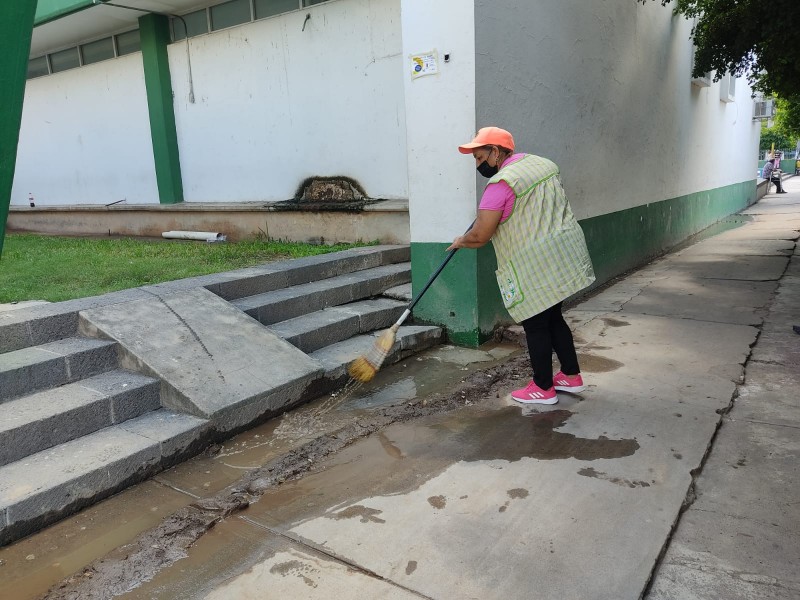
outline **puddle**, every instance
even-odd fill
[[[476,370],[489,368],[521,350],[517,345],[507,344],[486,344],[478,350],[444,346],[432,349],[379,372],[375,379],[338,405],[337,397],[324,397],[243,433],[220,445],[214,455],[201,455],[157,475],[153,479],[128,489],[117,496],[89,508],[11,546],[0,549],[0,574],[5,585],[0,587],[0,599],[21,600],[37,597],[63,578],[77,572],[114,549],[131,542],[141,533],[157,525],[168,515],[200,498],[208,498],[235,482],[248,472],[282,455],[313,437],[346,426],[380,408],[402,404],[420,396],[449,390]],[[405,455],[401,447],[382,431],[373,436],[379,455],[392,462],[404,462]],[[289,432],[297,435],[280,436],[275,433],[287,419],[302,424],[306,428]],[[323,405],[334,405],[332,410],[316,420],[313,416]],[[182,559],[176,566],[185,565]]]
[[[342,450],[326,462],[324,470],[308,474],[300,479],[269,490],[245,510],[243,515],[267,527],[288,530],[323,513],[334,519],[358,519],[380,525],[384,521],[379,512],[361,503],[362,499],[384,496],[404,495],[413,492],[457,462],[518,461],[527,458],[548,461],[570,459],[590,461],[631,456],[640,447],[635,439],[583,438],[561,430],[576,413],[566,410],[555,410],[524,416],[517,405],[491,409],[465,408],[455,412],[390,426],[380,433],[361,440]],[[433,510],[441,510],[448,504],[445,496],[431,496],[426,500]],[[518,488],[507,491],[510,501],[527,497],[528,490]],[[392,453],[384,451],[387,443],[397,451]]]
[[[136,536],[142,531],[154,526],[172,512],[190,503],[191,498],[151,481],[135,486],[59,522],[33,535],[0,549],[0,600],[18,600],[37,597],[47,591],[49,587]]]
[[[655,479],[649,482],[638,480],[632,480],[610,475],[606,473],[595,470],[593,467],[579,469],[578,474],[580,475],[604,480],[619,486],[631,488],[645,488],[655,484]]]
[[[597,373],[611,372],[625,365],[624,363],[608,358],[590,354],[578,352],[578,360],[582,372]]]
[[[601,319],[607,326],[612,327],[621,327],[628,326],[631,324],[628,322],[617,319],[609,317],[605,317]]]

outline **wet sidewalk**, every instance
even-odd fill
[[[397,374],[427,363],[414,359],[380,374],[390,383],[370,401],[387,406],[425,406],[429,389],[449,398],[448,410],[390,424],[326,457],[309,459],[308,473],[276,481],[267,474],[238,487],[231,472],[219,486],[200,470],[183,472],[184,481],[166,473],[171,489],[203,497],[203,480],[235,499],[248,495],[249,505],[217,523],[187,549],[176,551],[169,539],[152,538],[153,551],[172,556],[136,580],[107,576],[134,553],[128,545],[116,549],[101,563],[49,594],[50,598],[102,598],[115,592],[128,599],[369,598],[587,599],[797,598],[800,594],[800,515],[798,466],[800,417],[800,338],[790,326],[800,323],[800,257],[795,243],[800,233],[800,177],[784,182],[789,194],[773,195],[728,221],[732,228],[657,260],[569,310],[588,390],[576,397],[561,393],[559,404],[549,407],[519,407],[506,394],[526,381],[525,357],[502,348],[493,355],[477,352],[463,363],[470,377],[465,384],[447,384],[442,375],[427,379],[426,389]],[[350,427],[360,427],[352,411],[363,408],[362,423],[368,422],[369,406],[340,405]],[[483,372],[477,357],[501,361]]]

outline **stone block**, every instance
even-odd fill
[[[188,456],[206,440],[211,431],[210,421],[192,416],[161,409],[146,414],[121,424],[120,428],[158,443],[162,459],[169,459]]]
[[[70,384],[13,400],[0,405],[0,465],[11,463],[46,449],[72,440],[111,425],[111,400],[100,393],[75,384]]]
[[[63,357],[44,350],[39,347],[32,347],[11,352],[0,355],[0,402],[39,390],[57,386],[67,382],[68,376],[66,362]]]
[[[160,393],[160,382],[155,379],[136,373],[119,369],[113,370],[79,382],[81,386],[98,392],[110,398],[111,417],[113,425],[157,409],[161,408]]]
[[[31,346],[31,339],[27,323],[25,322],[15,322],[5,323],[3,317],[6,315],[0,315],[0,353],[4,353],[14,351]]]

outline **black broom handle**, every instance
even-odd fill
[[[407,309],[410,312],[436,279],[457,251],[458,247],[449,252],[439,267],[431,276],[423,288],[412,300]],[[475,223],[475,221],[472,223],[465,232],[465,234],[471,230]]]

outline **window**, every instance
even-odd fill
[[[114,57],[114,52],[113,39],[109,37],[97,41],[81,45],[80,49],[82,60],[82,64],[87,65],[109,59]]]
[[[77,47],[73,47],[62,51],[50,54],[50,58],[52,73],[56,73],[81,66]]]
[[[28,61],[27,79],[33,78],[49,74],[49,69],[47,60],[47,56],[42,56]]]
[[[251,21],[250,3],[249,0],[233,0],[228,2],[210,7],[211,21],[211,27],[212,31],[218,30]]]
[[[691,81],[692,85],[702,88],[706,87],[710,87],[711,83],[712,73],[714,73],[710,71],[705,73],[702,77],[693,77]]]
[[[141,47],[140,42],[140,33],[138,29],[133,31],[128,32],[115,36],[117,45],[117,55],[120,56],[140,51]]]
[[[754,113],[753,120],[768,120],[774,118],[776,110],[774,98],[757,98],[754,104]]]
[[[326,1],[328,0],[303,0],[303,6],[305,7],[321,3]]]
[[[731,74],[725,74],[720,81],[720,102],[729,103],[735,101],[736,77]]]
[[[182,16],[183,20],[175,18],[172,19],[173,31],[173,37],[174,41],[185,39],[187,35],[186,29],[188,28],[188,37],[192,37],[203,34],[208,33],[208,19],[206,9],[202,9]]]
[[[691,82],[692,85],[702,88],[706,87],[710,87],[711,84],[712,72],[710,71],[699,77],[692,77]],[[695,57],[697,48],[693,43],[690,58],[690,73],[694,70]],[[696,19],[695,22],[696,25]]]
[[[254,0],[255,16],[256,19],[260,19],[299,9],[299,4],[298,0]]]

